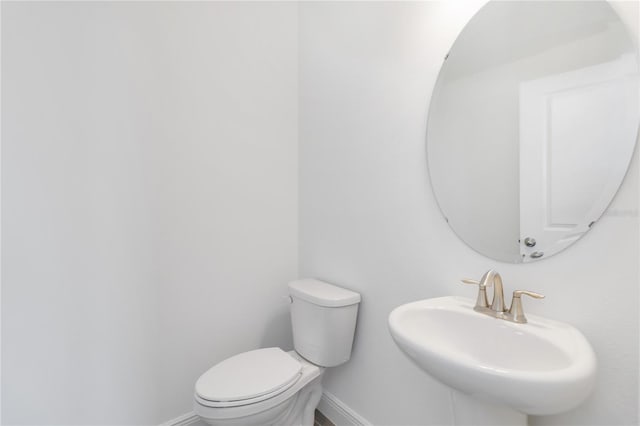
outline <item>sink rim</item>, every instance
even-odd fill
[[[473,310],[474,302],[470,299],[454,296],[446,296],[412,302],[397,307],[390,313],[388,323],[391,334],[400,349],[422,369],[441,382],[460,391],[509,405],[518,410],[530,414],[551,414],[563,411],[579,404],[590,393],[595,379],[596,359],[592,347],[579,330],[568,324],[528,314],[529,323],[519,324],[490,317]],[[402,329],[402,322],[408,312],[425,310],[446,310],[489,323],[496,321],[495,325],[530,334],[561,351],[568,361],[567,367],[550,370],[529,370],[487,365],[457,352],[451,347],[434,347],[411,338],[417,334]],[[559,401],[552,402],[554,394],[559,395]],[[560,397],[563,392],[573,394]]]
[[[455,296],[447,296],[437,298],[420,300],[402,305],[394,309],[389,316],[389,325],[394,338],[398,337],[414,345],[408,333],[404,332],[399,325],[403,314],[416,309],[441,310],[459,313],[487,323],[494,323],[499,326],[530,334],[558,348],[569,359],[569,366],[562,368],[548,371],[540,370],[527,370],[508,368],[493,368],[489,366],[477,367],[483,371],[490,371],[497,375],[516,374],[525,377],[531,374],[535,378],[547,374],[556,376],[560,374],[570,375],[576,370],[581,370],[595,362],[595,356],[589,344],[579,331],[569,324],[551,320],[533,315],[528,315],[529,322],[525,324],[518,324],[491,317],[473,310],[474,303],[471,299]],[[567,348],[557,341],[570,336],[585,344],[582,349],[590,349],[585,351],[574,351],[575,353],[568,353]],[[421,345],[421,349],[431,352],[435,356],[442,356],[442,351],[433,350],[429,347]],[[447,354],[448,358],[452,356],[463,363],[466,357],[455,354]],[[545,333],[553,333],[551,340]]]

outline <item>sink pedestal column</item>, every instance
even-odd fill
[[[480,400],[455,390],[451,390],[451,398],[453,407],[454,425],[459,426],[527,426],[527,416],[508,407]]]

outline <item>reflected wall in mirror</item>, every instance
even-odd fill
[[[478,252],[496,260],[518,263],[547,258],[566,248],[586,233],[607,208],[623,179],[632,157],[638,130],[638,51],[622,22],[608,3],[603,1],[490,1],[473,18],[458,37],[441,69],[430,105],[427,134],[427,157],[432,186],[439,205],[449,224],[459,237]]]

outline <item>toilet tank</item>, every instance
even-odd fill
[[[291,316],[294,345],[296,352],[309,361],[319,366],[328,367],[336,366],[344,363],[350,359],[355,330],[358,307],[360,300],[360,294],[316,279],[301,279],[289,283],[289,291],[292,299],[291,308]]]

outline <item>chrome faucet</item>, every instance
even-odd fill
[[[514,290],[511,306],[508,310],[505,308],[503,284],[500,274],[494,270],[488,270],[479,281],[470,279],[463,279],[462,282],[466,284],[474,284],[479,286],[479,290],[474,310],[481,313],[497,318],[518,323],[527,323],[522,306],[521,295],[527,295],[534,298],[542,299],[546,296],[538,293],[522,290]],[[486,288],[494,285],[494,292],[492,302],[490,307],[487,299]]]

